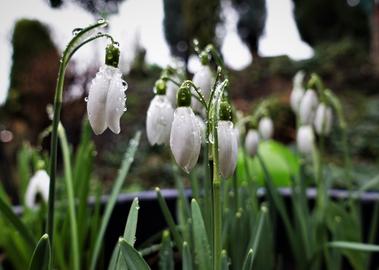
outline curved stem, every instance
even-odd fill
[[[181,86],[181,84],[170,77],[166,76],[164,76],[160,79],[170,81],[172,82],[179,87]]]
[[[208,110],[208,106],[203,95],[200,91],[198,87],[196,87],[192,81],[188,80],[187,80],[182,83],[185,84],[186,84],[192,87],[195,91],[198,96],[198,99],[205,108],[207,110]]]

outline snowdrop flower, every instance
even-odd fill
[[[309,125],[305,125],[307,126],[302,126],[298,129],[297,134],[297,145],[299,152],[305,155],[308,155],[312,153],[314,141],[314,135],[312,127]]]
[[[315,114],[316,109],[318,105],[318,99],[317,95],[315,91],[311,89],[308,89],[301,100],[299,110],[300,123],[303,125],[312,125],[314,120]]]
[[[247,134],[245,140],[245,148],[247,152],[251,157],[255,156],[258,150],[259,142],[260,140],[258,131],[254,129],[250,129]]]
[[[46,203],[48,201],[49,193],[49,188],[50,178],[46,171],[44,170],[38,170],[33,176],[30,180],[28,185],[27,188],[25,196],[25,205],[29,208],[33,209],[37,207],[36,201],[36,197],[38,193]]]
[[[270,117],[263,117],[259,122],[258,129],[261,136],[264,140],[266,140],[270,139],[273,135],[274,131],[274,127],[273,122]]]
[[[203,64],[199,70],[194,74],[192,82],[199,88],[201,93],[203,94],[205,100],[208,101],[209,99],[212,86],[213,82],[213,75],[211,70],[209,66]],[[197,112],[202,113],[203,109],[202,105],[196,98],[192,97],[192,106],[193,110]]]
[[[173,155],[177,163],[185,172],[189,173],[196,164],[200,153],[201,143],[201,130],[195,115],[190,106],[191,104],[191,94],[190,89],[186,86],[181,86],[178,91],[177,100],[178,107],[175,111],[170,134],[170,147]]]
[[[324,103],[320,103],[317,108],[316,114],[315,117],[314,126],[317,133],[317,134],[322,135],[327,135],[330,133],[332,125],[332,109]]]
[[[158,80],[155,87],[156,94],[151,102],[147,111],[146,124],[147,137],[149,142],[151,145],[158,144],[158,145],[165,144],[169,142],[172,121],[173,121],[174,110],[165,94],[166,88],[166,84],[163,80]]]
[[[126,110],[125,103],[126,98],[125,93],[127,86],[126,82],[122,80],[122,72],[118,69],[119,49],[115,45],[111,44],[106,47],[106,56],[105,65],[102,66],[94,79],[92,80],[87,100],[87,109],[89,122],[95,134],[98,135],[104,132],[108,128],[113,132],[117,134],[120,133],[120,119],[122,115]]]
[[[203,145],[205,143],[207,138],[206,137],[206,126],[204,120],[198,115],[196,115],[196,117],[201,133],[201,141]]]
[[[293,89],[290,96],[290,103],[292,110],[296,113],[298,112],[301,100],[304,94],[303,80],[304,76],[305,75],[303,71],[298,71],[294,77],[293,82]]]
[[[238,142],[237,135],[234,128],[231,120],[232,116],[231,109],[230,105],[226,102],[222,102],[220,106],[220,119],[218,122],[217,130],[218,142],[218,147],[219,163],[220,173],[222,177],[227,178],[233,175],[236,167],[238,150]]]

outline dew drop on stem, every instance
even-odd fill
[[[80,28],[76,28],[72,30],[72,34],[75,36],[84,29]]]

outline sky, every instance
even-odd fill
[[[58,9],[51,9],[47,0],[14,0],[0,2],[0,57],[1,61],[0,70],[0,104],[4,102],[9,85],[9,76],[11,65],[12,48],[10,42],[15,21],[22,18],[37,19],[49,27],[53,40],[59,49],[63,50],[70,38],[74,28],[91,24],[96,20],[94,16],[69,0],[65,0],[63,6]],[[134,56],[136,45],[139,44],[147,50],[146,59],[148,63],[153,63],[163,66],[171,63],[172,59],[163,32],[163,0],[125,0],[119,7],[119,12],[109,18],[109,31],[120,44],[121,53],[120,68],[126,72]],[[259,42],[259,51],[261,56],[287,55],[294,60],[306,59],[312,56],[313,52],[311,47],[301,40],[293,16],[293,4],[291,0],[266,0],[267,10],[267,19],[264,33]],[[228,67],[237,70],[243,69],[250,64],[253,60],[247,48],[242,42],[238,35],[236,26],[238,18],[236,11],[232,7],[228,0],[222,2],[222,11],[225,21],[217,27],[222,30],[217,32],[223,33],[221,51]],[[83,72],[91,65],[100,64],[104,56],[103,48],[106,41],[101,42],[93,42],[82,49],[74,56],[76,72]],[[196,70],[199,64],[194,56],[189,62],[189,69]]]

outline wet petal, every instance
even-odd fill
[[[264,117],[259,121],[259,125],[258,129],[262,139],[267,140],[273,137],[274,129],[273,121],[268,117]]]
[[[322,135],[327,135],[330,133],[332,124],[332,111],[330,107],[325,105],[324,103],[320,103],[317,109],[315,117],[314,126],[317,133],[317,134]]]
[[[25,204],[28,208],[32,208],[32,209],[36,207],[36,199],[38,193],[46,203],[48,201],[50,177],[49,176],[45,170],[38,170],[33,176],[30,180],[25,194]]]
[[[219,121],[217,130],[218,138],[219,163],[220,173],[225,178],[232,176],[236,167],[238,150],[238,146],[237,135],[234,130],[232,121]]]
[[[305,155],[308,155],[312,153],[314,141],[314,135],[312,127],[308,125],[304,126],[302,126],[298,129],[297,133],[297,137],[296,142],[297,140],[297,145],[299,152]]]
[[[310,89],[306,91],[300,103],[299,112],[300,120],[301,124],[305,125],[309,125],[313,124],[316,109],[318,105],[318,99],[317,95],[315,91]]]
[[[258,148],[259,144],[259,140],[260,140],[258,131],[254,129],[250,129],[247,134],[245,140],[245,148],[248,154],[253,157],[254,156],[256,155]]]

